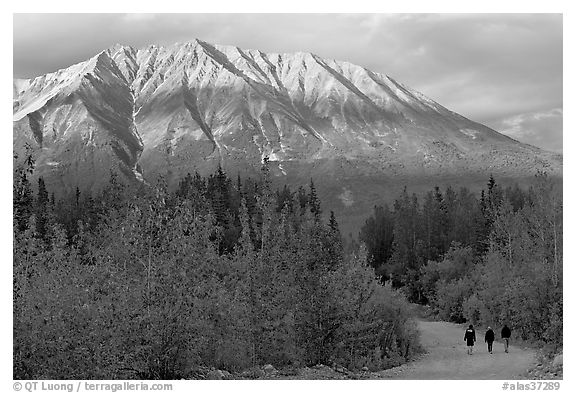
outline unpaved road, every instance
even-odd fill
[[[489,354],[484,339],[484,330],[476,331],[477,341],[474,347],[474,354],[470,356],[466,354],[466,346],[463,340],[466,325],[458,325],[446,322],[440,322],[418,321],[421,337],[421,342],[428,353],[417,360],[402,366],[376,373],[380,378],[401,379],[501,379],[521,379],[528,368],[536,362],[535,351],[531,349],[526,349],[511,345],[509,353],[505,353],[503,344],[497,341],[493,345],[493,354]],[[499,336],[499,331],[494,332]]]

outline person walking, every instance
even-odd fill
[[[505,348],[505,352],[508,353],[509,351],[509,340],[511,335],[511,331],[509,327],[505,324],[501,332],[501,336],[504,341]]]
[[[469,325],[469,326],[465,333],[464,337],[464,341],[466,341],[467,347],[467,351],[468,355],[472,355],[472,351],[473,349],[474,343],[476,340],[475,329],[474,331],[473,325]]]
[[[485,335],[485,341],[487,344],[488,348],[488,352],[491,354],[493,353],[492,350],[493,343],[495,339],[495,335],[493,329],[492,331],[491,327],[488,327],[486,332]]]

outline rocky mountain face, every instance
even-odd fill
[[[540,169],[560,177],[562,173],[562,156],[520,143],[478,123],[469,120],[389,77],[343,61],[327,60],[310,53],[271,54],[229,46],[219,46],[196,40],[195,42],[162,47],[152,45],[138,50],[128,46],[117,45],[82,63],[29,80],[13,80],[13,151],[22,157],[31,149],[36,159],[36,174],[44,177],[50,191],[64,193],[79,189],[95,191],[108,181],[110,169],[120,172],[127,181],[154,183],[160,174],[173,186],[187,172],[211,173],[219,164],[231,175],[254,175],[265,157],[269,158],[273,175],[278,183],[305,184],[313,178],[328,209],[337,211],[344,222],[357,221],[368,213],[374,204],[390,198],[405,185],[421,188],[449,183],[484,184],[490,173],[502,179],[526,179]]]

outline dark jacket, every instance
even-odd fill
[[[510,338],[511,334],[511,330],[506,326],[504,326],[501,332],[501,337],[504,338]]]
[[[491,329],[490,329],[486,331],[485,336],[485,342],[493,342],[495,339],[495,335],[493,330]]]
[[[465,333],[464,339],[466,342],[468,347],[469,346],[473,346],[475,341],[476,341],[476,338],[474,329],[467,329]]]

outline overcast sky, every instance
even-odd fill
[[[161,45],[189,41],[198,38],[212,43],[232,45],[269,52],[312,52],[326,58],[348,61],[390,76],[425,94],[450,109],[521,141],[562,153],[562,16],[558,14],[452,14],[448,15],[426,14],[175,14],[15,14],[13,31],[14,77],[29,78],[59,69],[84,60],[115,43],[140,47],[152,43]]]

